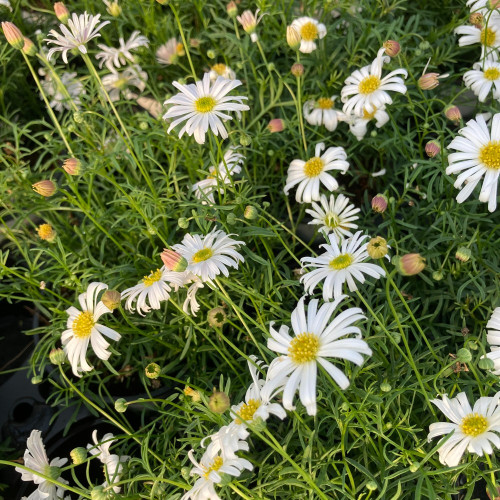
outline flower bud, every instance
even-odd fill
[[[200,47],[201,43],[200,39],[194,38],[190,38],[189,43],[190,46],[194,48],[196,48]],[[184,52],[183,48],[182,46],[182,51]],[[181,55],[185,55],[183,54],[178,54]]]
[[[230,406],[230,400],[228,396],[223,392],[216,391],[214,387],[213,393],[210,397],[209,402],[209,407],[211,411],[221,414],[225,412]]]
[[[227,319],[227,315],[223,307],[217,307],[212,309],[208,313],[208,324],[214,328],[221,328],[225,323]]]
[[[185,217],[180,217],[178,220],[178,224],[180,228],[185,229],[189,226],[189,222],[188,219],[184,218]]]
[[[388,40],[382,44],[385,50],[385,53],[392,58],[398,55],[401,49],[401,48],[400,44],[396,41],[390,40]]]
[[[116,411],[120,413],[124,413],[127,409],[127,401],[123,398],[119,398],[121,399],[116,400],[114,406]]]
[[[43,377],[40,375],[36,375],[31,378],[31,383],[34,385],[40,384],[43,380]]]
[[[426,266],[426,259],[422,257],[419,253],[412,253],[401,256],[403,257],[394,257],[393,262],[400,273],[405,276],[412,276],[418,274],[424,270]]]
[[[66,355],[63,349],[59,348],[55,348],[50,351],[49,355],[49,359],[52,364],[56,365],[60,365],[64,363],[66,359]]]
[[[469,22],[477,28],[482,29],[484,25],[484,16],[479,12],[475,12],[471,14],[469,18]]]
[[[70,454],[72,461],[74,465],[79,465],[85,462],[87,458],[87,451],[85,448],[81,447],[74,448],[76,449],[71,450]]]
[[[456,123],[461,122],[459,121],[463,118],[462,117],[460,110],[457,106],[453,105],[452,105],[445,107],[444,113],[447,119]]]
[[[370,491],[374,491],[378,489],[377,483],[374,481],[370,481],[366,484],[366,488]]]
[[[256,219],[258,216],[258,211],[256,207],[249,205],[245,207],[244,214],[244,218],[250,220]]]
[[[121,295],[119,291],[115,290],[106,290],[103,295],[101,299],[103,303],[106,307],[112,311],[117,308],[118,308],[121,302]]]
[[[436,88],[439,84],[439,79],[438,81],[439,74],[437,73],[428,73],[421,76],[418,81],[418,86],[423,90],[430,90]]]
[[[470,249],[463,246],[460,246],[457,250],[455,256],[458,260],[465,263],[465,262],[469,261],[472,254],[472,252]]]
[[[291,26],[287,26],[286,33],[286,39],[288,44],[292,50],[298,50],[300,46],[301,42],[301,38],[300,34],[296,29],[295,27]]]
[[[118,17],[121,14],[122,10],[121,6],[119,5],[117,1],[114,1],[108,6],[107,11],[110,15],[114,17]]]
[[[160,376],[161,372],[161,367],[156,363],[151,363],[146,366],[145,370],[145,374],[148,378],[152,379],[156,379]]]
[[[207,52],[207,57],[211,59],[214,59],[217,55],[215,51],[210,49]]]
[[[27,37],[23,37],[24,41],[24,44],[22,49],[23,53],[29,56],[32,56],[36,54],[37,50],[33,42]]]
[[[186,259],[181,255],[175,251],[168,249],[164,249],[160,256],[162,261],[165,266],[169,271],[182,272],[187,268],[188,263]]]
[[[440,270],[433,272],[432,277],[435,281],[441,281],[444,277],[444,273]]]
[[[304,73],[304,67],[302,64],[298,63],[294,63],[291,68],[291,72],[293,76],[299,77],[303,75]]]
[[[24,46],[24,38],[20,30],[13,23],[9,22],[2,22],[1,25],[3,32],[8,43],[15,48],[19,50],[22,50]]]
[[[491,359],[485,356],[484,356],[479,360],[478,364],[479,368],[485,370],[490,370],[494,369],[495,365],[494,361]]]
[[[462,348],[458,350],[456,360],[462,363],[467,363],[471,361],[472,359],[472,354],[469,349],[465,348]]]
[[[187,385],[183,391],[184,395],[191,398],[193,402],[199,402],[201,399],[200,393],[197,391],[188,386]]]
[[[228,15],[230,18],[234,18],[237,16],[238,10],[235,2],[234,1],[230,1],[226,6],[226,10]]]
[[[69,12],[67,8],[63,2],[56,2],[54,5],[54,11],[58,20],[64,24],[68,21],[69,16]]]
[[[251,137],[246,134],[242,133],[240,137],[240,145],[245,146],[249,146],[251,143],[252,142]]]
[[[56,232],[50,224],[41,224],[37,229],[38,236],[43,240],[47,241],[50,243],[54,241],[56,237]]]
[[[374,259],[380,259],[384,257],[388,252],[388,247],[387,242],[382,236],[378,236],[371,239],[367,246],[367,251],[370,257]]]
[[[388,382],[383,382],[380,386],[381,391],[386,393],[391,391],[392,387],[391,386]]]
[[[386,210],[388,205],[388,201],[386,196],[380,193],[376,195],[376,196],[372,198],[371,205],[373,210],[378,213],[384,213]]]
[[[429,158],[433,158],[439,154],[441,149],[439,144],[436,140],[432,140],[428,142],[427,142],[425,146],[425,151],[427,155]]]
[[[81,170],[81,161],[75,158],[67,158],[63,163],[62,168],[70,175],[76,175],[80,174]]]
[[[285,123],[282,119],[277,118],[270,120],[270,121],[267,127],[268,129],[271,133],[275,133],[283,131],[285,127]]]
[[[91,495],[91,500],[108,500],[108,495],[103,486],[97,486],[92,489],[90,493]]]
[[[36,183],[32,185],[33,190],[37,193],[45,197],[49,197],[53,195],[57,190],[57,187],[52,181],[48,180],[44,180]]]

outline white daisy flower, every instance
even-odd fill
[[[313,220],[308,223],[311,224],[321,225],[320,231],[324,231],[327,234],[334,234],[338,242],[345,237],[353,236],[350,229],[356,229],[358,226],[352,222],[360,218],[356,214],[360,212],[360,209],[349,203],[350,199],[340,193],[336,198],[332,194],[329,199],[323,194],[320,199],[321,206],[314,202],[312,204],[312,209],[306,209],[306,213],[312,216]]]
[[[225,112],[235,111],[239,119],[242,111],[251,109],[241,101],[248,98],[243,96],[227,96],[228,93],[241,84],[240,80],[230,80],[220,77],[212,85],[209,73],[205,73],[202,81],[197,81],[196,84],[183,85],[174,80],[173,85],[181,92],[165,102],[165,104],[173,104],[162,119],[176,118],[171,122],[167,132],[169,132],[180,123],[186,122],[179,133],[179,139],[185,132],[190,136],[194,134],[196,142],[202,145],[205,141],[205,135],[210,128],[216,136],[220,134],[223,139],[227,138],[228,134],[222,120],[230,120],[231,116]]]
[[[112,312],[102,301],[98,301],[98,295],[109,287],[105,283],[93,282],[88,287],[86,292],[80,294],[78,298],[82,311],[72,306],[66,310],[69,317],[67,321],[67,329],[63,333],[61,339],[65,352],[72,367],[73,372],[76,376],[81,377],[80,371],[90,371],[94,368],[86,361],[86,353],[90,341],[93,350],[99,359],[107,360],[112,353],[106,349],[111,345],[104,339],[103,335],[117,341],[121,338],[120,334],[108,327],[97,323],[100,317],[104,314]]]
[[[119,482],[123,469],[123,463],[127,461],[130,457],[126,456],[119,456],[115,454],[111,454],[109,449],[113,442],[115,442],[113,434],[109,433],[105,434],[100,442],[97,437],[97,430],[93,430],[92,437],[94,444],[87,444],[87,448],[90,454],[97,457],[104,466],[104,472],[107,480],[102,484],[105,488],[110,485]],[[112,486],[114,493],[118,494],[121,490],[121,486]]]
[[[86,43],[93,38],[100,36],[99,32],[101,28],[108,24],[109,21],[99,23],[100,19],[100,14],[93,16],[86,12],[78,16],[76,13],[73,13],[71,19],[68,20],[67,25],[60,24],[60,29],[62,35],[52,29],[47,36],[51,36],[55,39],[43,39],[49,44],[54,44],[57,46],[50,49],[47,56],[50,61],[53,54],[57,52],[62,52],[63,62],[68,63],[67,56],[67,52],[73,49],[77,49],[83,54],[87,53]]]
[[[145,89],[148,76],[139,65],[134,65],[126,68],[121,72],[116,71],[102,77],[102,82],[104,87],[108,93],[111,101],[116,101],[120,99],[120,94],[123,94],[126,99],[129,99],[135,97],[127,88],[131,86],[136,87],[141,92]]]
[[[156,52],[156,57],[157,61],[161,64],[169,65],[174,64],[178,61],[178,58],[185,55],[184,47],[182,43],[177,41],[175,37],[170,39],[164,44],[159,47]]]
[[[37,430],[32,430],[30,435],[27,440],[27,448],[23,456],[25,466],[35,471],[53,478],[62,483],[67,484],[69,483],[60,476],[60,468],[67,462],[67,458],[61,458],[57,457],[49,462],[41,436],[41,431]],[[39,499],[56,500],[61,499],[63,495],[64,489],[29,471],[16,467],[15,470],[20,473],[22,481],[32,481],[37,485],[37,489],[31,494],[29,498],[35,500]]]
[[[445,415],[445,416],[454,423],[442,422],[430,424],[429,430],[428,441],[437,436],[454,433],[438,450],[440,462],[450,467],[457,466],[465,451],[481,456],[494,453],[492,446],[500,448],[500,437],[494,432],[500,432],[500,410],[499,406],[500,392],[496,393],[494,397],[482,397],[477,400],[472,409],[466,395],[463,391],[454,398],[450,399],[445,394],[442,400],[438,399],[431,400]]]
[[[479,201],[488,203],[488,210],[493,213],[497,206],[497,187],[500,170],[500,112],[493,116],[491,124],[491,134],[483,116],[477,115],[475,120],[473,119],[467,122],[465,127],[459,131],[460,136],[453,139],[447,148],[459,151],[448,155],[449,165],[446,169],[446,174],[450,175],[462,171],[458,176],[454,184],[455,188],[461,189],[456,199],[458,203],[462,203],[469,197],[476,186],[484,176],[484,178],[479,196]],[[461,187],[465,182],[465,187]]]
[[[494,364],[494,367],[492,371],[495,375],[500,375],[500,307],[497,307],[494,311],[486,326],[487,330],[487,342],[491,347],[491,351],[485,355],[486,357],[492,360]]]
[[[217,443],[212,443],[207,448],[199,463],[194,459],[194,450],[190,450],[188,454],[189,458],[194,466],[189,475],[196,475],[201,476],[196,481],[192,489],[183,495],[182,500],[220,500],[220,497],[216,493],[214,485],[221,483],[222,479],[221,474],[226,474],[230,476],[236,477],[240,476],[242,470],[246,469],[250,471],[254,468],[248,460],[239,457],[231,459],[224,459],[220,453]]]
[[[324,125],[327,130],[334,131],[337,127],[339,121],[345,120],[345,114],[339,110],[334,109],[334,103],[337,96],[333,96],[330,98],[326,98],[322,97],[317,100],[309,100],[304,103],[303,109],[304,117],[309,124],[317,126]]]
[[[313,201],[319,201],[320,197],[319,191],[321,183],[330,191],[334,191],[339,188],[338,182],[327,172],[331,170],[340,170],[344,175],[349,167],[345,150],[341,147],[329,147],[322,156],[321,153],[325,147],[325,143],[318,143],[315,148],[315,156],[306,161],[296,159],[292,161],[289,167],[284,193],[288,195],[289,190],[293,187],[298,184],[296,195],[296,201],[300,203],[309,203]]]
[[[201,278],[202,282],[210,282],[221,273],[228,278],[229,272],[228,267],[238,268],[238,261],[244,262],[243,256],[236,251],[237,246],[246,244],[242,241],[237,241],[231,238],[223,231],[214,229],[205,236],[186,234],[180,244],[173,245],[172,249],[177,252],[188,261],[188,265],[186,269]]]
[[[324,38],[327,32],[325,25],[317,21],[316,19],[308,17],[301,17],[294,20],[291,25],[299,34],[301,38],[301,41],[299,49],[301,53],[310,53],[316,49],[317,47],[315,40]]]
[[[207,438],[211,440],[211,444],[214,453],[220,452],[221,455],[224,460],[238,458],[235,452],[242,451],[249,451],[249,444],[245,441],[248,437],[250,433],[246,430],[246,426],[238,425],[234,421],[227,425],[223,426],[215,433],[201,441],[201,445],[204,446],[204,442]]]
[[[186,284],[184,273],[181,273],[167,270],[164,265],[161,268],[151,272],[140,281],[133,287],[128,288],[121,293],[121,298],[126,299],[125,308],[133,314],[136,308],[138,315],[144,316],[152,310],[150,309],[158,310],[161,306],[161,302],[168,300],[172,287],[177,288]]]
[[[127,63],[127,60],[135,64],[135,59],[131,52],[131,51],[141,47],[148,47],[149,43],[148,39],[136,30],[125,43],[123,36],[119,38],[120,47],[118,48],[109,47],[103,44],[97,44],[101,51],[96,54],[96,59],[101,59],[99,66],[101,69],[104,63],[110,71],[115,71],[115,68],[119,68]]]
[[[376,120],[375,127],[380,128],[389,121],[389,116],[385,109],[385,105],[380,108],[374,107],[374,111],[369,112],[364,108],[362,116],[351,115],[348,120],[349,122],[350,131],[357,139],[359,141],[363,139],[367,132],[368,123],[373,120]]]
[[[49,105],[54,109],[59,112],[65,109],[72,109],[72,106],[66,94],[60,86],[60,83],[44,72],[45,78],[40,82],[45,93],[50,99]],[[66,88],[67,92],[76,106],[81,107],[80,95],[85,94],[85,91],[81,82],[77,78],[77,72],[62,72],[60,75],[61,84]]]
[[[220,76],[226,79],[233,80],[236,78],[235,72],[228,66],[222,63],[217,63],[210,68],[209,75],[211,81],[214,82]]]
[[[348,360],[360,366],[364,363],[361,354],[371,356],[372,352],[368,345],[361,337],[361,330],[352,324],[365,318],[360,308],[351,308],[344,311],[329,322],[338,305],[345,296],[339,296],[334,302],[323,304],[318,311],[318,299],[313,299],[308,303],[307,318],[303,298],[301,298],[291,316],[291,320],[294,337],[289,336],[289,327],[283,324],[277,332],[270,324],[270,337],[267,342],[268,348],[282,355],[272,361],[268,371],[266,384],[263,389],[264,394],[272,393],[276,387],[283,385],[283,406],[289,410],[294,410],[293,397],[298,389],[301,402],[309,415],[316,415],[316,381],[319,363],[342,389],[346,389],[350,382],[343,372],[325,358],[332,358]],[[356,338],[341,338],[354,333]]]
[[[478,98],[479,102],[484,102],[492,89],[493,89],[493,96],[496,100],[500,98],[500,63],[491,60],[487,60],[483,63],[479,62],[474,65],[474,69],[465,73],[463,78],[466,86],[471,89]]]
[[[387,104],[392,104],[392,99],[387,91],[393,91],[405,94],[407,89],[404,84],[404,80],[396,75],[402,75],[406,78],[408,72],[404,69],[398,69],[391,72],[382,78],[382,74],[383,64],[390,61],[390,57],[384,55],[386,49],[382,48],[378,52],[376,59],[369,65],[354,71],[345,81],[345,85],[341,91],[341,98],[344,103],[343,111],[346,115],[355,114],[362,117],[364,108],[369,113],[373,112],[376,108],[381,108]]]
[[[362,243],[368,236],[359,231],[354,236],[344,239],[339,247],[335,234],[330,234],[328,237],[330,244],[319,245],[327,251],[318,257],[305,257],[301,259],[303,268],[314,267],[315,269],[303,275],[299,280],[304,283],[306,293],[312,294],[315,287],[324,279],[323,290],[323,297],[325,301],[342,296],[343,285],[346,281],[350,292],[357,290],[356,280],[363,284],[365,280],[364,273],[377,279],[386,274],[380,266],[364,262],[369,258],[367,250],[367,243]]]
[[[455,29],[455,34],[462,35],[458,42],[460,46],[464,46],[476,44],[481,44],[481,59],[487,58],[496,61],[498,60],[498,53],[497,49],[500,48],[500,15],[494,11],[489,18],[487,26],[480,28],[470,25],[466,25],[460,26]]]

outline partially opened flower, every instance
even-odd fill
[[[380,128],[389,121],[389,115],[385,110],[385,106],[380,107],[372,109],[374,110],[370,112],[363,108],[363,113],[360,117],[354,114],[349,116],[348,120],[350,131],[357,139],[359,141],[363,139],[367,132],[368,123],[373,120],[375,120],[375,127]]]
[[[482,397],[478,399],[472,409],[465,393],[461,392],[455,398],[449,399],[445,394],[442,399],[430,400],[433,404],[437,406],[452,423],[444,422],[430,424],[429,430],[428,441],[437,436],[447,435],[453,432],[452,436],[438,449],[440,462],[450,467],[457,466],[466,450],[481,456],[494,453],[493,447],[500,448],[500,437],[495,433],[500,432],[500,410],[499,406],[500,392],[496,393],[494,397]]]
[[[148,76],[139,65],[127,66],[122,72],[116,71],[102,77],[102,82],[106,90],[109,94],[111,101],[117,101],[122,93],[126,99],[136,97],[128,88],[132,86],[136,88],[141,92],[145,89]]]
[[[303,109],[304,117],[309,124],[319,126],[323,124],[328,131],[333,131],[337,128],[338,122],[344,120],[345,116],[342,111],[334,109],[334,104],[336,96],[332,96],[329,98],[322,97],[317,100],[309,100],[304,103]]]
[[[314,299],[309,302],[306,314],[303,296],[290,316],[294,335],[290,336],[288,326],[282,325],[278,331],[273,328],[274,321],[270,326],[270,336],[267,347],[281,355],[272,361],[268,371],[266,384],[262,390],[263,395],[272,394],[277,387],[283,386],[283,406],[289,410],[294,410],[293,398],[298,389],[300,399],[309,415],[316,415],[316,384],[318,364],[322,366],[338,385],[345,390],[350,384],[349,380],[341,370],[325,358],[349,360],[359,366],[363,364],[362,353],[369,356],[373,353],[361,336],[361,330],[353,324],[365,318],[360,308],[349,308],[332,319],[333,315],[344,296],[338,296],[334,302],[324,304],[318,309],[318,300]],[[354,334],[356,338],[342,338]]]
[[[254,15],[249,9],[244,11],[241,16],[237,16],[236,18],[243,28],[246,33],[250,35],[251,41],[255,43],[258,39],[258,35],[255,33],[256,27],[259,23],[263,16],[263,14],[258,16],[260,9],[257,9]]]
[[[184,56],[185,52],[183,44],[174,37],[170,39],[164,44],[159,47],[156,52],[156,57],[157,61],[161,64],[169,65],[177,63],[179,57]]]
[[[232,80],[236,78],[235,72],[228,66],[222,63],[218,63],[210,67],[209,75],[212,82],[216,80],[220,76],[227,79]]]
[[[148,47],[149,43],[148,38],[140,34],[140,31],[136,30],[131,35],[129,39],[125,42],[123,37],[119,37],[119,48],[109,47],[103,44],[97,44],[101,51],[96,54],[96,59],[101,59],[98,67],[102,67],[104,63],[110,71],[114,71],[127,63],[127,60],[135,64],[135,59],[131,51],[139,48],[140,47]]]
[[[494,311],[491,317],[486,325],[487,333],[487,342],[491,347],[491,351],[485,355],[486,357],[493,361],[494,365],[492,372],[496,375],[500,375],[500,307],[497,307]]]
[[[315,40],[324,38],[327,32],[325,25],[310,17],[301,17],[294,20],[291,25],[300,35],[301,41],[299,51],[305,53],[310,53],[316,49],[317,47]]]
[[[473,70],[466,72],[463,77],[465,85],[471,89],[478,98],[479,102],[485,102],[486,99],[489,93],[493,90],[493,98],[497,99],[500,98],[500,63],[490,60],[485,60],[484,62],[476,63]]]

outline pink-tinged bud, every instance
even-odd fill
[[[103,295],[101,299],[103,303],[106,307],[112,311],[117,308],[118,308],[121,302],[121,293],[116,290],[106,290]]]
[[[161,258],[166,268],[170,271],[181,272],[185,270],[188,264],[187,260],[182,256],[178,253],[172,250],[168,249],[164,249],[164,250],[161,254]]]
[[[24,40],[24,44],[22,50],[26,55],[31,56],[35,55],[37,52],[37,50],[34,44],[29,38],[23,36]]]
[[[236,3],[233,1],[231,1],[227,4],[226,9],[227,13],[230,18],[235,18],[237,15],[238,11]]]
[[[383,213],[386,211],[388,204],[388,200],[386,196],[382,194],[378,193],[375,197],[372,198],[371,205],[373,210],[378,213]]]
[[[22,50],[24,46],[24,38],[21,32],[13,23],[9,22],[2,22],[1,25],[3,32],[8,43],[15,48],[19,50]]]
[[[481,13],[477,12],[471,14],[469,18],[469,22],[477,28],[482,29],[484,25],[484,17]]]
[[[190,47],[196,48],[200,47],[201,43],[200,39],[195,38],[191,38],[189,42]],[[183,45],[182,48],[182,54],[179,53],[179,55],[184,55]],[[178,44],[181,45],[183,44]]]
[[[70,158],[65,160],[62,166],[65,171],[70,175],[79,175],[81,171],[81,163],[78,159],[74,158]]]
[[[57,187],[52,181],[48,180],[44,180],[36,183],[32,185],[33,190],[37,193],[45,197],[49,197],[53,195],[57,190]]]
[[[425,146],[425,151],[428,157],[433,158],[439,154],[441,149],[439,144],[436,140],[432,140],[428,142],[427,142]]]
[[[449,105],[451,106],[446,107],[444,111],[444,113],[447,119],[456,123],[461,122],[459,121],[463,118],[462,117],[460,110],[457,106],[453,105]]]
[[[50,224],[44,224],[38,225],[37,232],[38,234],[41,239],[49,242],[50,243],[54,241],[56,237],[56,232]]]
[[[401,49],[401,48],[400,44],[396,41],[392,40],[388,40],[382,44],[385,50],[385,53],[392,58],[398,55]]]
[[[430,90],[436,88],[439,84],[439,79],[438,81],[439,74],[437,73],[428,73],[426,74],[425,74],[419,78],[418,83],[419,87],[423,90]]]
[[[300,46],[301,42],[301,38],[300,34],[295,27],[291,26],[287,26],[286,35],[286,39],[288,44],[292,50],[298,50]]]
[[[455,255],[456,259],[462,262],[466,262],[469,261],[472,255],[472,251],[469,248],[462,246],[457,249],[457,250]]]
[[[56,2],[54,5],[54,11],[59,21],[65,24],[68,20],[69,16],[69,11],[63,2]]]
[[[285,127],[285,124],[283,120],[278,118],[277,118],[270,120],[270,121],[267,127],[268,129],[271,133],[275,133],[283,131]]]
[[[294,63],[291,68],[291,72],[294,76],[299,77],[303,75],[304,73],[304,67],[303,65],[299,63]]]
[[[396,257],[392,260],[397,269],[402,275],[406,276],[410,276],[417,275],[425,269],[426,265],[426,259],[422,257],[419,253],[410,253],[412,254],[407,254],[400,257]]]

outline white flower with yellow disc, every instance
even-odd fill
[[[303,53],[310,53],[317,48],[315,41],[324,37],[327,33],[326,26],[315,19],[310,17],[301,17],[294,20],[291,25],[299,34],[301,39],[299,50]]]
[[[304,103],[303,109],[304,117],[309,124],[317,126],[324,125],[327,130],[334,131],[337,127],[339,121],[345,120],[345,116],[342,111],[334,109],[334,103],[337,96],[332,96],[328,98],[322,97],[317,100],[309,100]]]
[[[493,96],[496,100],[500,98],[500,63],[490,60],[474,64],[474,69],[465,73],[463,78],[466,86],[471,89],[474,94],[478,97],[479,102],[485,102],[486,98],[493,88]]]
[[[493,12],[489,18],[487,25],[480,27],[469,25],[458,26],[455,30],[455,34],[462,35],[458,42],[460,46],[464,46],[476,44],[481,44],[481,59],[487,58],[496,61],[498,60],[498,48],[500,48],[500,16],[497,12]]]
[[[375,107],[370,113],[364,108],[362,116],[352,115],[348,119],[350,131],[357,139],[359,141],[363,139],[367,132],[368,123],[373,120],[375,120],[375,127],[380,128],[388,122],[390,117],[385,110],[385,106],[378,108]]]

